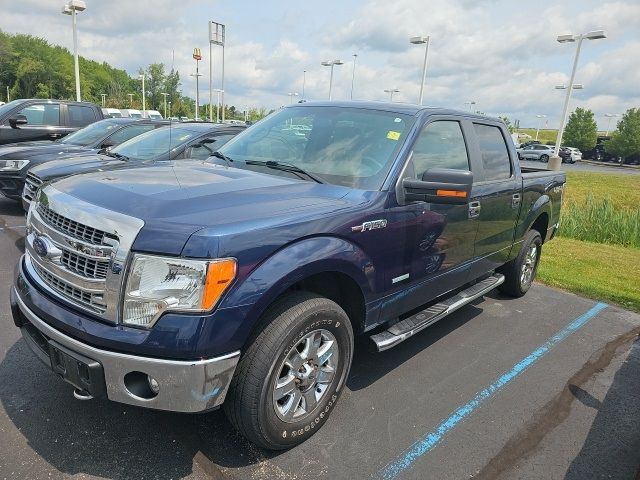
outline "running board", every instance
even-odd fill
[[[488,292],[504,282],[505,278],[500,274],[495,274],[444,300],[433,305],[410,317],[400,321],[387,329],[370,337],[376,345],[379,352],[389,349],[393,347],[429,326]]]

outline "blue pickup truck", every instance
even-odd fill
[[[72,385],[77,398],[105,397],[113,401],[175,412],[204,412],[222,406],[233,425],[252,442],[266,449],[287,449],[305,440],[323,425],[338,401],[352,362],[355,334],[368,335],[380,352],[394,346],[496,287],[511,296],[524,296],[533,281],[543,245],[557,232],[565,175],[561,172],[521,169],[507,129],[500,120],[451,110],[387,103],[333,102],[295,104],[272,114],[236,136],[206,161],[183,160],[158,166],[78,175],[42,185],[28,212],[25,253],[17,265],[11,297],[13,319],[36,356]]]

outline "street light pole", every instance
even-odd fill
[[[140,75],[140,77],[142,81],[142,118],[146,118],[146,101],[145,80],[145,75],[144,73]]]
[[[559,43],[571,43],[577,41],[577,45],[571,74],[564,102],[559,129],[553,155],[549,160],[548,168],[551,170],[558,170],[562,161],[559,156],[559,152],[564,132],[567,114],[572,91],[574,87],[574,82],[583,39],[593,40],[606,38],[605,32],[601,30],[598,31],[592,31],[584,34],[576,35],[561,35],[556,38]]]
[[[350,99],[353,100],[354,83],[355,77],[356,59],[357,61],[358,54],[353,54],[353,62],[352,77],[351,88]]]
[[[70,0],[69,3],[64,6],[62,12],[64,14],[70,15],[72,19],[73,40],[74,50],[74,70],[76,93],[76,101],[81,101],[79,66],[77,40],[77,12],[83,12],[86,8],[86,3],[82,0]]]
[[[325,61],[321,62],[322,67],[323,66],[329,66],[331,69],[330,77],[329,92],[329,100],[332,100],[332,86],[333,80],[334,66],[337,65],[342,65],[343,63],[341,60],[337,59],[335,60],[329,61]]]
[[[130,93],[128,93],[129,98],[130,108],[132,108],[133,104],[132,102],[134,94]]]
[[[306,70],[303,70],[303,75],[302,92],[302,100],[306,99],[305,98],[305,93],[306,75]]]
[[[298,96],[299,94],[296,92],[289,92],[288,95],[290,98],[290,104],[294,103],[293,102],[293,98],[294,96]]]
[[[475,101],[468,101],[464,102],[464,104],[468,104],[469,106],[469,111],[472,112],[472,107],[477,104],[476,103]]]
[[[540,114],[535,116],[538,118],[538,123],[536,131],[536,135],[535,139],[536,141],[538,140],[539,132],[541,124],[542,118],[546,118],[548,116]]]
[[[606,113],[604,116],[608,118],[606,131],[605,136],[609,136],[610,126],[610,125],[612,118],[622,116],[619,114],[614,114]]]
[[[104,109],[105,105],[106,94],[104,93],[99,94],[101,95],[102,99],[102,106]]]
[[[220,101],[222,90],[220,89],[215,89],[213,90],[217,93],[216,112],[216,122],[219,123],[220,121]]]
[[[416,36],[410,38],[410,43],[415,45],[424,44],[425,46],[425,52],[423,64],[422,75],[419,97],[419,105],[423,105],[423,97],[424,87],[426,79],[426,73],[427,63],[428,49],[430,41],[430,36]]]
[[[199,120],[199,78],[201,75],[199,72],[199,62],[201,59],[201,52],[199,48],[194,48],[193,53],[193,58],[196,62],[196,73],[189,76],[195,76],[196,80],[196,90],[195,111],[195,121]]]
[[[160,94],[164,96],[164,117],[167,118],[167,97],[169,94],[165,92],[163,92]]]
[[[395,88],[393,89],[385,89],[384,92],[390,94],[390,101],[393,102],[393,94],[399,92],[399,89]]]

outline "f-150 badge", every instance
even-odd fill
[[[363,232],[371,230],[385,228],[387,225],[387,219],[380,219],[378,220],[374,220],[365,222],[360,225],[351,227],[352,232]]]

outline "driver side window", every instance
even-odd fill
[[[446,168],[470,171],[468,156],[465,142],[459,122],[446,120],[448,121],[435,121],[425,126],[414,145],[412,160],[415,168],[416,178],[421,179],[424,172],[432,168]]]

